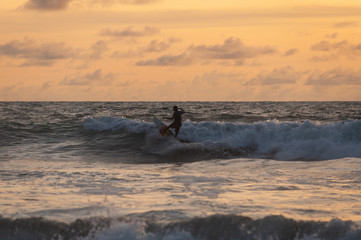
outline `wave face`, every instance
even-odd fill
[[[20,240],[25,239],[29,240],[68,239],[90,239],[109,240],[113,239],[122,240],[156,240],[160,239],[197,240],[229,239],[260,240],[266,240],[270,239],[281,240],[319,240],[323,239],[334,240],[339,240],[343,239],[354,240],[361,238],[361,230],[356,224],[350,221],[343,221],[336,219],[326,222],[304,221],[298,221],[280,216],[269,216],[255,220],[248,217],[232,215],[215,215],[203,218],[194,218],[186,220],[169,222],[170,223],[158,223],[149,219],[124,217],[116,219],[106,218],[101,218],[79,219],[71,223],[67,223],[48,220],[41,218],[26,218],[13,220],[9,219],[0,218],[0,238],[4,240]]]
[[[146,103],[93,103],[89,102],[79,103],[37,103],[18,103],[0,103],[0,159],[24,159],[31,158],[42,159],[73,158],[77,157],[86,159],[96,156],[113,161],[129,161],[144,162],[164,160],[196,161],[208,159],[245,157],[270,158],[281,160],[322,160],[349,157],[361,157],[361,102],[292,103],[260,102],[251,103],[211,102],[185,102],[180,104],[188,112],[183,116],[184,122],[179,135],[179,141],[159,136],[153,121],[154,116],[161,118],[171,116],[173,103],[150,102]]]
[[[178,141],[169,137],[163,137],[159,135],[153,123],[142,121],[123,118],[88,118],[84,120],[83,126],[85,129],[102,132],[105,131],[120,131],[136,135],[142,135],[143,143],[142,148],[151,153],[169,157],[201,156],[212,159],[216,158],[251,157],[257,157],[272,158],[280,160],[322,160],[349,157],[361,157],[361,120],[348,120],[340,122],[328,123],[323,123],[307,121],[298,123],[292,122],[280,122],[275,120],[271,121],[252,123],[199,122],[185,121],[181,129]]]

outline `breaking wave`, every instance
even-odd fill
[[[289,122],[269,121],[253,123],[200,122],[185,121],[181,129],[179,136],[179,141],[169,137],[164,137],[160,136],[153,123],[144,121],[121,118],[101,117],[103,118],[87,118],[84,120],[83,127],[88,130],[99,131],[120,131],[132,134],[142,135],[144,140],[142,148],[150,153],[168,157],[181,157],[196,156],[208,159],[220,158],[251,157],[256,157],[271,158],[281,160],[323,160],[350,157],[361,157],[361,120],[349,120],[340,122],[326,123],[322,123],[309,121],[299,122]]]
[[[259,219],[253,219],[249,217],[233,215],[215,215],[202,218],[199,217],[186,220],[174,220],[170,222],[164,223],[141,217],[133,218],[128,217],[112,218],[100,218],[78,219],[71,223],[67,223],[41,218],[28,218],[14,219],[0,218],[0,238],[4,240],[16,240],[25,239],[30,240],[67,239],[71,240],[76,239],[123,240],[155,240],[159,239],[186,240],[240,239],[251,240],[264,240],[268,239],[281,240],[319,240],[323,239],[334,240],[339,240],[343,239],[354,240],[361,238],[361,231],[359,226],[355,223],[351,221],[343,221],[338,219],[334,219],[328,222],[310,221],[299,221],[276,215],[269,216]]]

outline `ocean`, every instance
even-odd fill
[[[0,239],[65,239],[131,240],[136,239],[148,240],[159,239],[253,239],[281,240],[298,239],[329,239],[334,240],[361,239],[361,102],[0,102]],[[161,136],[153,121],[154,116],[170,125],[173,105],[177,105],[186,111],[178,138]]]

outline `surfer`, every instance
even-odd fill
[[[175,130],[175,138],[177,138],[178,133],[182,124],[182,114],[186,113],[185,112],[182,108],[178,108],[177,106],[173,106],[173,110],[174,112],[172,118],[167,118],[171,120],[174,119],[173,123],[172,123],[162,132],[166,132],[169,128],[174,128]]]

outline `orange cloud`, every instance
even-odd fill
[[[276,68],[271,72],[258,74],[258,76],[249,81],[247,84],[254,85],[254,84],[265,85],[287,84],[293,84],[297,82],[297,80],[299,80],[303,73],[295,71],[291,66],[285,66],[287,67]]]
[[[171,38],[166,42],[164,41],[152,40],[144,50],[146,52],[159,52],[163,51],[167,49],[171,46],[171,44],[178,41],[177,39]]]
[[[167,55],[161,56],[155,59],[145,60],[139,61],[135,64],[138,66],[172,66],[170,65],[179,66],[187,65],[198,60],[236,60],[238,64],[242,60],[249,58],[253,58],[260,55],[267,54],[271,54],[276,52],[276,49],[268,46],[262,47],[253,47],[245,45],[240,39],[231,37],[225,40],[223,44],[190,46],[184,53],[177,55]]]
[[[338,56],[334,54],[326,54],[328,55],[317,56],[313,56],[310,60],[310,62],[319,62],[334,61],[338,59]]]
[[[102,56],[108,49],[107,43],[101,40],[99,40],[94,44],[92,45],[90,51],[91,49],[90,55],[89,53],[89,58],[95,60],[97,60],[101,58]]]
[[[63,42],[40,42],[29,38],[25,38],[22,40],[14,40],[0,45],[0,57],[4,56],[17,59],[23,59],[26,61],[20,65],[21,67],[38,66],[51,66],[57,61],[67,59],[81,59],[89,61],[90,60],[94,61],[101,59],[104,54],[108,49],[107,43],[101,39],[95,43],[91,45],[89,49],[76,48],[68,45]]]
[[[142,60],[137,62],[136,65],[137,66],[181,66],[190,65],[193,61],[193,59],[188,55],[184,53],[183,54],[170,56],[172,55],[166,55],[159,57],[155,59],[147,60]]]
[[[24,7],[25,9],[40,10],[63,10],[67,8],[70,2],[75,1],[73,0],[29,0],[25,3]],[[152,3],[159,2],[159,0],[91,0],[93,1],[88,1],[91,5],[95,4],[108,5],[119,4],[140,5],[148,4]]]
[[[348,43],[347,41],[343,41],[335,43],[331,43],[328,41],[322,41],[318,43],[311,46],[311,50],[318,51],[331,51],[336,49],[345,48]]]
[[[253,47],[247,46],[238,38],[234,38],[232,37],[225,40],[223,44],[212,45],[210,46],[203,45],[195,46],[191,46],[189,49],[193,54],[201,56],[202,58],[211,59],[235,59],[252,58],[258,55],[263,54],[269,54],[277,52],[275,49],[268,46],[264,47]]]
[[[153,3],[161,1],[159,0],[94,0],[91,2],[95,3],[99,3],[103,5],[110,5],[118,3],[121,4],[125,4],[140,5]]]
[[[139,48],[135,50],[121,51],[114,51],[112,55],[110,56],[113,58],[122,58],[139,57],[143,56],[144,53],[161,52],[166,50],[170,48],[172,44],[177,42],[180,41],[179,39],[171,38],[166,41],[152,40],[152,41],[148,43],[148,45],[144,47],[139,47]]]
[[[361,43],[357,44],[352,44],[345,40],[345,41],[336,42],[332,43],[328,41],[322,41],[311,46],[311,50],[315,51],[328,52],[333,52],[331,51],[337,52],[337,55],[343,55],[349,57],[360,57],[361,55]]]
[[[284,53],[284,56],[291,56],[297,53],[298,51],[298,49],[296,48],[292,48],[288,50]]]
[[[308,85],[357,85],[361,85],[361,69],[355,71],[351,69],[346,69],[339,67],[320,73],[315,73],[309,76],[306,83]]]
[[[9,57],[26,59],[27,61],[21,66],[29,66],[33,65],[48,66],[52,65],[54,61],[62,59],[78,57],[80,54],[80,49],[76,49],[72,47],[68,46],[62,42],[52,42],[38,43],[34,40],[27,38],[21,40],[15,40],[4,44],[0,44],[0,56],[7,56]]]
[[[125,29],[121,30],[116,30],[104,29],[100,31],[100,35],[102,36],[106,36],[120,38],[134,37],[134,38],[150,36],[156,34],[160,32],[160,31],[158,28],[149,26],[147,26],[142,29],[144,30],[134,30],[133,27],[129,27]]]
[[[67,8],[68,5],[71,0],[28,0],[25,4],[25,8],[28,9],[47,10],[59,10]]]
[[[112,73],[104,74],[103,73],[101,69],[98,69],[93,72],[89,73],[86,73],[86,74],[82,76],[78,76],[70,77],[66,76],[60,83],[60,85],[82,86],[86,85],[95,84],[102,85],[106,85],[112,82],[116,79],[117,75],[117,74]]]
[[[334,28],[345,28],[356,27],[358,26],[357,22],[350,21],[348,22],[341,22],[334,24]]]

